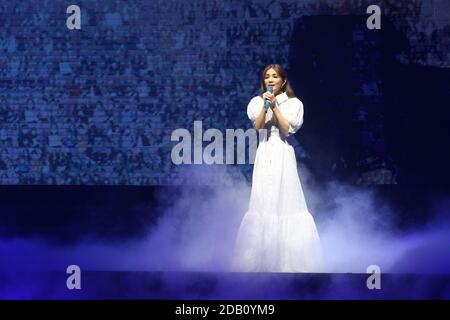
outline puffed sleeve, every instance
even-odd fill
[[[253,124],[260,112],[264,104],[264,102],[262,98],[258,96],[257,96],[253,98],[252,98],[247,107],[247,114],[252,123]]]
[[[289,123],[289,129],[288,136],[292,135],[299,130],[303,123],[303,118],[304,112],[303,103],[297,98],[290,98],[286,103],[288,104],[281,110],[283,115]]]

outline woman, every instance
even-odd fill
[[[264,68],[262,75],[261,94],[253,98],[248,105],[247,114],[256,130],[267,129],[267,134],[258,147],[254,164],[252,189],[249,208],[242,221],[237,236],[233,266],[236,271],[271,272],[313,272],[321,270],[321,260],[320,241],[313,218],[308,210],[297,171],[297,165],[293,147],[285,139],[299,130],[303,122],[303,104],[295,95],[289,83],[286,73],[280,65],[272,64]],[[268,92],[269,87],[273,88],[273,93]]]

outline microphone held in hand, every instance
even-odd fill
[[[267,99],[265,101],[265,107],[267,110],[270,106],[270,101],[271,100]],[[273,87],[269,86],[267,88],[267,92],[272,93],[273,93]]]

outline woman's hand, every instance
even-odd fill
[[[268,100],[270,101],[270,105],[272,109],[275,105],[274,103],[275,101],[275,95],[273,93],[265,92],[265,94],[264,92],[262,96],[264,100],[264,101]]]

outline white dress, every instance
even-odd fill
[[[265,272],[319,272],[322,268],[322,258],[319,238],[313,217],[308,210],[301,185],[297,170],[297,163],[293,147],[287,142],[286,137],[280,132],[271,108],[266,112],[265,127],[267,134],[258,147],[254,164],[252,189],[248,210],[243,218],[237,235],[233,260],[233,267],[234,271]],[[303,104],[298,98],[289,98],[284,92],[276,97],[276,104],[282,114],[289,121],[289,135],[295,133],[301,126],[303,122]],[[248,116],[253,123],[264,105],[264,100],[258,95],[252,99],[248,105],[247,112]]]

